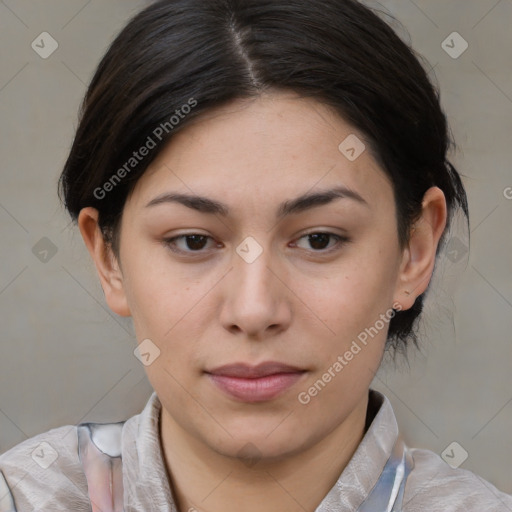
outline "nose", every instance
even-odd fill
[[[252,261],[234,253],[233,267],[224,280],[224,299],[220,319],[223,327],[231,333],[241,335],[248,338],[261,340],[286,330],[290,324],[292,313],[290,299],[292,294],[287,285],[288,279],[284,267],[277,265],[272,256],[270,249],[265,249]]]

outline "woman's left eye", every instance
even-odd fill
[[[314,232],[302,236],[297,240],[307,239],[309,246],[314,248],[314,252],[329,252],[332,250],[334,250],[345,243],[349,241],[348,237],[343,236],[332,233],[326,232]],[[332,240],[334,238],[338,241],[332,247],[324,247],[329,245],[329,240]],[[309,250],[308,248],[305,249]]]
[[[210,236],[199,234],[185,234],[163,240],[165,246],[174,252],[179,253],[198,253],[205,252],[204,250],[208,240],[214,240]],[[298,240],[307,239],[311,248],[303,248],[309,250],[313,249],[313,252],[329,252],[338,248],[345,243],[350,241],[347,237],[327,232],[315,232],[301,236]],[[333,238],[337,241],[329,247],[329,243]],[[296,242],[294,245],[298,245]]]

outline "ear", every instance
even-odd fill
[[[422,203],[422,213],[411,230],[409,243],[403,252],[395,294],[395,301],[402,305],[403,310],[411,308],[417,297],[423,293],[427,288],[433,273],[436,257],[436,251],[447,222],[447,208],[444,194],[439,187],[431,187],[426,191]]]
[[[82,236],[89,252],[94,261],[105,297],[107,303],[111,310],[121,316],[131,316],[125,293],[122,273],[118,262],[110,247],[106,244],[102,233],[98,223],[98,212],[95,208],[89,207],[81,209],[78,219],[78,225]]]

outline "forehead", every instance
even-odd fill
[[[393,194],[390,181],[373,157],[363,135],[328,107],[310,98],[301,98],[293,93],[279,92],[248,99],[241,99],[203,114],[176,134],[155,159],[135,187],[132,203],[141,208],[156,195],[170,191],[212,196],[219,200],[240,196],[241,201],[277,202],[316,189],[323,189],[341,185],[356,191],[367,200],[388,203]]]

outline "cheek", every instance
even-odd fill
[[[123,265],[125,277],[124,287],[135,325],[139,325],[141,329],[150,329],[156,332],[164,328],[163,324],[168,325],[167,330],[171,327],[174,319],[185,306],[185,298],[191,282],[190,276],[186,275],[176,266],[171,266],[169,258],[163,248],[157,242],[149,241],[138,243],[130,243],[130,238],[144,240],[146,235],[142,234],[129,237],[127,232]],[[163,335],[159,331],[159,336]]]
[[[204,323],[206,319],[205,308],[208,290],[214,286],[216,279],[197,279],[175,266],[171,267],[166,259],[159,256],[152,259],[148,257],[149,251],[145,254],[132,254],[126,266],[126,272],[130,277],[125,286],[128,302],[131,310],[136,337],[139,343],[148,338],[159,348],[160,354],[155,363],[145,368],[149,376],[157,380],[161,376],[165,377],[166,369],[176,376],[182,375],[186,369],[194,366],[194,360],[199,350],[198,344],[205,329]]]
[[[296,289],[299,297],[304,298],[304,302],[326,326],[331,328],[339,338],[346,339],[346,335],[351,334],[375,322],[381,313],[385,313],[393,302],[393,298],[396,278],[397,256],[390,251],[374,250],[356,251],[329,272],[329,276],[322,279],[307,278],[299,280]]]
[[[397,257],[392,247],[387,250],[376,248],[372,251],[368,248],[345,260],[333,277],[319,285],[318,281],[310,280],[301,293],[308,297],[308,301],[323,323],[315,322],[316,330],[322,329],[315,347],[314,357],[317,364],[317,370],[308,384],[315,386],[311,393],[317,393],[320,388],[322,397],[311,401],[311,408],[321,414],[322,404],[336,408],[341,397],[350,401],[349,397],[359,397],[370,384],[379,366],[384,349],[390,320],[393,316],[392,305],[396,275]],[[308,332],[312,331],[311,319],[303,319],[303,328]]]
[[[325,417],[325,409],[332,411],[332,421],[341,421],[343,415],[357,403],[370,385],[380,364],[385,346],[389,322],[393,315],[391,308],[392,290],[390,272],[385,271],[386,265],[365,266],[361,263],[349,268],[327,288],[316,290],[317,308],[321,312],[319,316],[329,328],[317,341],[314,352],[316,370],[309,381],[301,389],[303,402],[308,400],[309,415]],[[311,333],[311,323],[306,323],[307,328]]]

